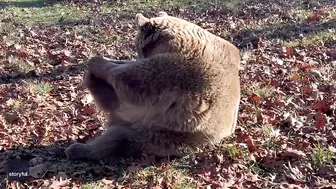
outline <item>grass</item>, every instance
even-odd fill
[[[241,154],[241,150],[235,145],[234,146],[230,146],[226,148],[226,151],[228,155],[231,159],[234,159]]]
[[[264,139],[267,139],[272,137],[273,135],[273,130],[272,125],[268,124],[262,124],[261,127],[261,134]]]
[[[103,189],[104,187],[102,184],[98,183],[88,183],[90,184],[86,184],[81,187],[81,189]]]
[[[251,171],[256,174],[260,175],[265,173],[265,171],[256,163],[252,163],[249,168],[250,168]]]
[[[205,8],[209,5],[212,4],[218,4],[225,7],[230,10],[236,10],[238,6],[238,1],[236,0],[213,0],[209,1],[201,0],[156,0],[146,1],[146,3],[140,0],[136,0],[134,1],[130,0],[126,0],[121,4],[117,4],[120,6],[116,6],[113,4],[102,5],[102,13],[114,13],[122,11],[123,12],[130,12],[128,13],[135,12],[152,11],[165,10],[170,9],[176,7],[182,8],[196,7],[203,10]]]
[[[1,23],[0,21],[0,34],[6,35],[14,31],[15,27],[13,25],[9,25],[6,23]],[[1,14],[1,10],[0,12]]]
[[[47,94],[51,92],[53,88],[52,84],[48,82],[38,82],[34,84],[33,84],[32,88],[34,93],[37,94],[43,95]]]
[[[315,146],[316,147],[312,149],[311,160],[313,164],[314,165],[318,167],[319,166],[320,166],[331,163],[332,161],[333,154],[328,148],[324,147],[323,147],[319,144]]]
[[[168,178],[175,183],[174,186],[174,188],[183,189],[191,188],[195,188],[195,184],[191,178],[187,176],[189,174],[187,169],[184,169],[172,166],[169,170],[168,173]]]
[[[26,26],[45,25],[60,25],[84,20],[96,13],[90,10],[81,8],[78,6],[65,5],[61,4],[57,4],[46,6],[45,3],[52,1],[42,0],[8,0],[0,3],[0,6],[6,7],[6,9],[0,10],[0,12],[4,17],[12,19]],[[206,7],[210,4],[219,4],[228,8],[229,9],[236,9],[238,5],[238,0],[216,0],[210,1],[199,0],[195,1],[191,0],[174,0],[170,1],[164,0],[160,0],[146,1],[146,3],[140,0],[131,1],[127,0],[117,4],[113,3],[103,4],[101,7],[101,13],[106,14],[120,14],[120,12],[134,13],[152,11],[158,11],[170,9],[173,7],[186,8],[191,6],[199,8],[202,7]],[[103,37],[99,40],[103,42],[107,41],[116,40],[114,36],[112,38],[108,37]],[[4,32],[7,33],[6,27],[0,27],[0,31],[5,30]]]
[[[45,0],[2,0],[4,1],[0,2],[0,6],[11,6],[21,8],[28,8],[39,7],[43,7],[45,2],[48,2]]]
[[[329,31],[331,32],[325,31],[322,32],[314,33],[306,36],[301,39],[298,39],[290,41],[284,42],[284,46],[290,48],[301,46],[303,47],[312,46],[324,46],[326,42],[330,41],[331,40],[336,40],[336,32],[334,31]]]
[[[132,180],[132,185],[136,186],[139,185],[153,181],[155,182],[159,182],[165,179],[174,186],[172,187],[175,188],[184,189],[191,188],[195,188],[195,184],[191,178],[187,176],[189,174],[187,169],[178,167],[179,166],[174,165],[170,165],[166,167],[149,166],[142,168],[138,168],[129,175],[125,172],[123,176],[131,176]]]
[[[77,7],[70,6],[57,4],[52,6],[44,6],[44,1],[15,0],[5,3],[3,3],[8,9],[1,12],[4,16],[11,17],[16,21],[27,26],[31,26],[39,24],[46,24],[46,25],[67,23],[82,20],[91,14],[88,11],[82,10]]]
[[[274,93],[276,89],[272,86],[261,87],[257,86],[253,89],[253,92],[262,98],[266,98],[271,97],[273,93]]]
[[[123,36],[111,34],[109,35],[107,35],[103,32],[101,32],[99,36],[97,41],[103,43],[119,42],[123,40],[125,40],[125,38]]]
[[[15,69],[13,70],[19,73],[25,74],[31,71],[35,70],[35,67],[29,64],[19,60],[15,60],[17,61],[15,62],[13,68]]]
[[[13,111],[18,111],[19,110],[21,106],[21,102],[19,100],[11,98],[12,99],[9,99],[6,103],[11,107]]]
[[[270,139],[266,140],[263,144],[263,146],[264,146],[268,149],[275,150],[280,149],[281,145],[280,147],[280,143],[279,145],[274,139]]]
[[[280,148],[280,145],[276,142],[276,138],[278,134],[275,130],[274,130],[272,125],[268,123],[263,123],[262,125],[261,123],[260,133],[261,131],[261,136],[264,140],[263,145],[264,146],[268,149],[275,150]]]
[[[267,98],[272,96],[272,94],[277,90],[272,86],[268,86],[262,87],[258,85],[254,85],[256,86],[250,86],[252,87],[247,86],[242,88],[242,93],[248,95],[248,96],[252,94],[252,93],[256,94],[260,97],[263,98]]]

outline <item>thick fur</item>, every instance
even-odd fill
[[[236,126],[240,94],[240,86],[238,72],[240,60],[239,51],[234,45],[194,24],[181,19],[169,16],[165,12],[160,12],[158,17],[149,19],[140,14],[136,14],[136,23],[138,27],[138,34],[135,41],[138,57],[136,61],[117,61],[97,56],[91,59],[88,64],[89,68],[84,78],[84,83],[88,88],[101,108],[110,113],[107,131],[102,135],[85,144],[74,144],[65,150],[69,159],[105,159],[122,154],[134,148],[140,151],[159,156],[166,156],[170,155],[181,156],[194,151],[198,147],[208,143],[216,144],[225,137],[233,133]],[[128,144],[126,149],[121,149],[119,145]]]

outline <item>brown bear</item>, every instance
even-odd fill
[[[75,143],[66,149],[66,154],[69,159],[81,159],[104,160],[135,150],[158,156],[181,156],[194,151],[205,144],[217,144],[225,137],[233,133],[236,126],[240,96],[240,85],[238,71],[240,60],[239,50],[232,44],[192,23],[182,19],[170,16],[163,12],[159,12],[159,16],[149,19],[140,14],[136,14],[136,23],[138,27],[138,32],[135,43],[139,59],[131,61],[119,61],[105,58],[101,56],[93,57],[88,64],[88,71],[84,77],[84,82],[92,94],[98,105],[105,111],[109,113],[109,119],[106,132],[85,144]]]

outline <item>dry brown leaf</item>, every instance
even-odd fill
[[[306,154],[302,151],[294,149],[288,148],[286,149],[282,152],[279,154],[279,156],[287,158],[305,158],[306,156]]]
[[[60,180],[53,180],[52,184],[48,187],[51,189],[60,189],[65,188],[63,187],[69,188],[69,187],[71,183],[71,181],[70,183],[71,179],[62,180],[62,179]]]
[[[336,165],[324,165],[326,166],[321,166],[318,170],[318,174],[321,176],[325,177],[336,178]]]
[[[8,112],[10,113],[6,113],[4,119],[5,117],[5,120],[9,123],[13,124],[18,122],[20,119],[20,118],[17,112],[12,113]]]

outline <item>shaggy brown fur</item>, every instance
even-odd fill
[[[169,16],[162,11],[158,17],[149,19],[140,14],[135,15],[138,28],[138,34],[135,41],[138,57],[137,61],[117,61],[97,56],[91,59],[88,64],[88,72],[84,78],[84,82],[94,97],[98,105],[104,110],[110,113],[108,129],[104,134],[85,144],[75,143],[65,150],[69,159],[107,159],[129,150],[120,148],[121,145],[128,144],[140,151],[159,156],[175,155],[182,156],[193,151],[198,147],[208,143],[216,144],[225,137],[233,133],[236,126],[237,116],[240,97],[240,86],[238,72],[240,60],[239,51],[235,46],[223,39],[210,33],[196,25],[181,19]]]

